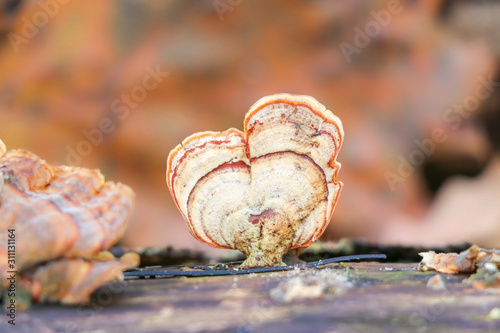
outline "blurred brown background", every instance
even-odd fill
[[[108,179],[129,184],[137,193],[136,208],[123,244],[130,246],[170,245],[208,250],[207,246],[197,243],[188,233],[165,185],[165,162],[169,151],[185,137],[197,131],[241,128],[245,112],[259,97],[280,92],[312,95],[343,120],[347,139],[338,160],[344,165],[339,175],[345,186],[332,221],[323,238],[356,237],[374,242],[440,244],[465,241],[478,242],[485,246],[500,246],[500,173],[493,141],[484,125],[485,104],[490,103],[494,120],[498,107],[490,102],[499,92],[491,80],[497,79],[500,50],[499,1],[440,1],[434,0],[392,1],[315,1],[295,0],[263,1],[224,0],[188,1],[133,0],[85,1],[51,0],[15,1],[3,0],[0,12],[0,137],[10,149],[21,148],[31,150],[51,163],[100,168]],[[401,160],[409,161],[416,170],[401,175]],[[440,141],[433,138],[436,130],[441,130]],[[429,143],[427,152],[418,145],[424,142]]]

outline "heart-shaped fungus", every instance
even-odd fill
[[[282,265],[282,255],[293,248],[309,246],[323,233],[333,213],[342,184],[336,177],[341,165],[336,160],[344,136],[342,124],[339,118],[312,97],[286,94],[277,94],[262,98],[254,104],[246,114],[244,122],[244,133],[236,129],[230,129],[224,132],[202,132],[191,135],[170,152],[167,163],[167,183],[176,204],[183,216],[190,231],[198,240],[214,247],[236,249],[248,256],[242,266],[251,267]]]

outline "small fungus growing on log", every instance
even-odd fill
[[[251,107],[244,118],[244,133],[234,128],[221,132],[202,132],[191,135],[169,153],[167,164],[167,183],[173,198],[193,236],[200,241],[214,247],[240,250],[247,256],[244,267],[274,266],[283,264],[281,256],[291,249],[308,246],[320,237],[328,224],[333,213],[342,185],[337,176],[340,166],[336,159],[342,144],[344,134],[341,120],[312,97],[286,94],[277,94],[262,98]]]
[[[466,273],[476,273],[471,275],[466,281],[476,289],[496,289],[500,288],[500,250],[496,249],[487,249],[481,248],[477,245],[472,245],[470,248],[460,253],[436,253],[433,251],[419,253],[423,257],[418,267],[420,271],[427,271],[434,270],[438,272],[451,274]]]

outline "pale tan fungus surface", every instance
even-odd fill
[[[167,163],[167,183],[176,204],[184,218],[190,231],[198,240],[214,247],[234,249],[241,251],[248,257],[243,266],[270,266],[282,264],[282,255],[291,249],[310,245],[322,234],[329,222],[334,210],[342,184],[336,177],[341,165],[336,160],[344,135],[341,120],[312,97],[286,94],[277,94],[262,98],[254,104],[246,114],[244,122],[244,133],[234,128],[224,132],[204,132],[193,134],[170,152]]]

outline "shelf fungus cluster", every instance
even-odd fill
[[[333,213],[342,185],[336,178],[341,165],[336,160],[344,136],[342,124],[339,118],[312,97],[286,94],[277,94],[262,98],[251,107],[244,118],[244,133],[234,128],[221,132],[202,132],[191,135],[170,152],[167,162],[167,183],[176,204],[182,214],[191,233],[198,240],[214,247],[240,250],[248,257],[242,266],[250,267],[282,265],[282,255],[291,249],[309,246],[323,233]]]
[[[487,249],[481,248],[477,245],[472,245],[470,248],[460,253],[436,253],[433,251],[419,253],[422,259],[418,266],[419,270],[424,271],[436,271],[442,273],[454,274],[463,273],[474,273],[466,281],[477,289],[500,289],[500,250],[496,249]]]
[[[28,290],[35,301],[60,301],[64,303],[86,303],[92,291],[105,282],[121,277],[124,269],[139,263],[132,253],[118,260],[106,252],[101,252],[111,247],[124,234],[127,218],[133,208],[134,194],[130,188],[122,184],[104,181],[103,175],[97,170],[65,166],[53,167],[34,154],[23,150],[6,151],[5,145],[0,139],[0,243],[11,246],[0,246],[0,289],[9,290],[9,272],[17,271],[17,284]]]

